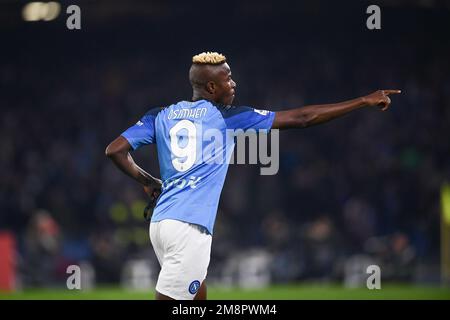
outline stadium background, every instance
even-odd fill
[[[0,13],[1,29],[0,94],[0,225],[4,262],[9,241],[13,241],[15,269],[1,275],[4,289],[14,287],[18,293],[50,287],[56,294],[30,297],[63,297],[67,278],[66,267],[73,264],[82,265],[84,288],[113,288],[114,296],[103,293],[95,297],[127,298],[119,287],[147,290],[140,297],[152,298],[153,285],[159,268],[148,238],[147,223],[141,218],[146,199],[140,187],[116,169],[104,155],[105,146],[151,108],[169,104],[192,96],[187,76],[191,55],[211,49],[226,54],[238,87],[235,103],[275,111],[309,104],[332,103],[364,95],[380,88],[402,89],[403,95],[395,96],[390,111],[382,113],[375,109],[359,111],[333,122],[303,130],[284,131],[280,136],[280,172],[274,176],[260,176],[258,165],[231,165],[222,196],[215,231],[208,281],[214,294],[225,288],[250,288],[256,294],[243,297],[264,298],[278,297],[271,291],[257,291],[274,285],[287,290],[281,298],[324,298],[324,293],[312,294],[318,283],[343,298],[340,288],[365,287],[365,265],[379,264],[383,284],[401,284],[397,298],[408,297],[410,286],[438,288],[441,283],[440,192],[450,175],[449,149],[450,123],[450,42],[450,4],[446,1],[377,1],[382,10],[382,30],[369,31],[366,27],[368,2],[307,1],[303,2],[235,1],[230,2],[136,1],[61,1],[61,14],[53,21],[24,22],[20,13],[27,1],[2,1]],[[134,153],[137,162],[154,175],[159,172],[154,145]],[[67,30],[65,9],[73,3],[81,7],[81,30]],[[369,298],[367,289],[358,290],[351,297]],[[448,289],[439,297],[450,298]],[[241,297],[234,290],[228,297]],[[0,298],[15,297],[8,293]]]

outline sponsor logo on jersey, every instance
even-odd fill
[[[188,178],[168,179],[163,182],[162,187],[163,191],[173,187],[178,187],[176,188],[182,189],[185,187],[189,187],[194,190],[197,186],[197,184],[202,178],[203,177],[199,177],[191,176]]]

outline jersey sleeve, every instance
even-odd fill
[[[270,131],[275,117],[275,112],[270,111],[266,110],[261,110],[249,107],[243,106],[238,107],[230,107],[222,111],[222,115],[225,121],[226,125],[228,129],[241,129],[245,131],[249,129]]]
[[[149,111],[134,125],[129,128],[121,134],[129,143],[134,151],[144,145],[156,143],[155,120],[157,115],[161,108],[156,108]]]

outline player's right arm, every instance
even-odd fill
[[[141,184],[146,192],[146,193],[153,197],[153,193],[161,188],[161,180],[154,177],[138,166],[134,161],[130,153],[132,148],[129,142],[122,136],[120,136],[108,145],[105,151],[106,156],[113,161],[114,164],[123,172]]]
[[[278,112],[275,113],[275,118],[272,125],[272,129],[304,128],[326,122],[344,115],[354,110],[368,106],[379,106],[383,112],[388,109],[391,102],[389,95],[392,94],[397,94],[401,92],[400,90],[379,90],[371,94],[351,100],[333,104],[314,105]]]
[[[136,124],[130,127],[117,138],[109,144],[105,151],[106,156],[111,159],[118,168],[126,174],[138,182],[144,187],[144,191],[150,196],[151,200],[155,200],[161,192],[162,181],[152,176],[136,164],[130,154],[130,150],[136,150],[142,146],[150,144],[156,143],[155,126],[154,121],[161,108],[155,108],[146,113]]]

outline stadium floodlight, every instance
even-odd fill
[[[41,2],[32,2],[24,6],[22,13],[23,19],[26,21],[36,21],[40,20],[41,14],[41,10],[43,3]]]
[[[44,18],[45,21],[50,21],[56,19],[59,14],[61,10],[61,7],[59,3],[57,2],[50,2],[46,4],[47,6],[47,12]]]
[[[39,20],[50,21],[56,19],[59,14],[61,10],[61,5],[57,2],[50,2],[46,3],[42,2],[30,2],[24,6],[22,12],[22,16],[25,21],[41,21]]]

